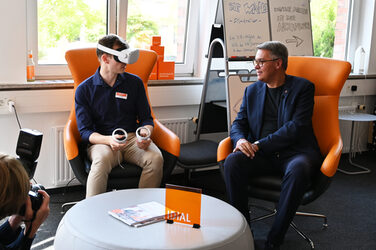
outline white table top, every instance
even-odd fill
[[[129,189],[101,194],[82,201],[71,208],[65,215],[59,225],[55,238],[54,246],[56,250],[65,249],[178,249],[254,249],[252,235],[244,217],[232,206],[218,199],[202,194],[201,203],[201,228],[195,229],[190,226],[177,223],[169,224],[164,221],[138,228],[131,227],[109,215],[108,210],[127,207],[150,201],[165,203],[165,189]]]
[[[365,121],[363,122],[372,121],[376,121],[376,115],[363,113],[341,113],[339,114],[339,118],[340,120],[355,121]]]

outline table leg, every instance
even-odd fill
[[[353,166],[361,169],[364,171],[356,171],[352,172],[350,171],[346,171],[342,169],[338,168],[338,172],[339,171],[346,174],[351,175],[363,174],[370,173],[371,171],[371,170],[359,164],[353,163],[352,160],[352,156],[353,152],[352,148],[353,144],[354,121],[352,121],[351,130],[350,144],[349,159],[349,163]]]

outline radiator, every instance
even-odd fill
[[[189,123],[190,125],[190,119],[186,118],[179,118],[177,119],[164,119],[158,120],[164,125],[176,134],[179,138],[181,143],[186,143],[191,140],[190,135],[190,128]]]
[[[63,186],[67,185],[71,181],[73,182],[69,184],[80,184],[76,179],[73,181],[72,180],[75,176],[73,172],[65,155],[63,139],[63,132],[64,126],[58,126],[56,127],[52,127],[52,136],[54,149],[50,151],[52,151],[53,157],[54,175],[54,186],[58,187],[59,186]]]
[[[66,158],[64,149],[63,136],[63,132],[64,126],[57,126],[52,128],[52,132],[53,144],[54,148],[52,151],[53,156],[52,160],[54,168],[54,186],[64,186],[68,184],[75,185],[80,183],[76,179],[72,181],[72,180],[75,176]],[[189,127],[190,120],[187,118],[181,118],[177,119],[165,119],[159,120],[160,122],[176,134],[180,139],[181,143],[185,143],[189,141],[189,137],[190,125]],[[73,183],[68,183],[71,181]]]

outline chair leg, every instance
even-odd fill
[[[250,222],[254,222],[258,221],[274,216],[276,213],[277,212],[276,209],[271,209],[267,207],[261,206],[256,204],[252,204],[249,206],[253,207],[257,207],[256,208],[268,211],[269,213],[265,215],[261,216],[255,218],[250,220]]]
[[[328,226],[327,221],[327,217],[325,215],[313,213],[303,212],[296,212],[296,215],[301,216],[305,216],[318,218],[322,218],[324,221],[323,225],[323,229],[327,228]]]
[[[262,220],[273,216],[276,214],[277,210],[255,204],[251,204],[250,206],[252,207],[256,207],[256,208],[268,211],[269,213],[265,215],[257,217],[258,218],[251,219],[251,222],[254,222]],[[324,221],[323,225],[323,229],[327,228],[328,226],[327,222],[327,218],[325,215],[313,213],[303,212],[296,211],[296,215],[301,216],[306,216],[318,218],[322,218]],[[312,250],[313,248],[314,250],[314,244],[312,240],[298,228],[294,222],[292,221],[290,225],[296,232],[308,242]]]
[[[191,170],[186,168],[185,170],[184,168],[184,179],[185,185],[189,185],[191,181]]]
[[[302,237],[310,244],[311,249],[314,249],[314,244],[312,240],[305,234],[300,230],[297,228],[296,224],[292,221],[290,224],[291,227]]]

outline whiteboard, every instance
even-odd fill
[[[289,55],[313,56],[312,33],[309,0],[220,0],[222,3],[225,41],[228,58],[235,58],[254,57],[257,51],[256,46],[266,41],[276,40],[281,42],[286,45],[289,51]],[[219,7],[217,11],[221,11]]]
[[[258,79],[256,78],[251,80],[243,81],[242,78],[247,77],[244,75],[230,75],[228,78],[228,84],[227,88],[228,94],[228,110],[226,110],[230,113],[229,118],[230,120],[229,125],[231,126],[236,117],[242,103],[244,92],[247,86],[248,86],[253,83]]]
[[[236,57],[245,57],[254,56],[256,53],[256,46],[261,43],[270,40],[268,9],[267,0],[223,0],[223,8],[226,46],[227,52],[229,58]]]
[[[289,55],[296,56],[313,56],[313,49],[310,7],[309,0],[269,0],[270,19],[271,31],[271,40],[281,41],[288,49]]]

